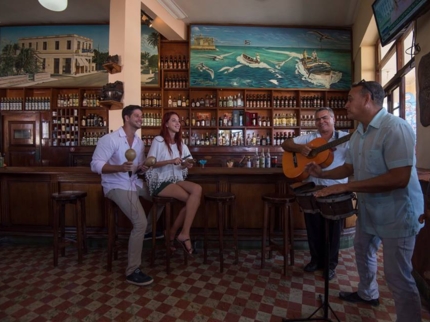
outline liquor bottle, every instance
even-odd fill
[[[252,166],[251,161],[251,157],[248,156],[247,159],[246,166],[247,168],[251,168]]]
[[[171,107],[169,108],[173,107],[173,102],[171,96],[169,95],[168,103],[168,107]]]
[[[177,107],[182,107],[182,99],[180,94],[179,93],[177,103]]]
[[[83,100],[82,105],[83,107],[87,107],[88,105],[87,95],[85,92],[83,95]]]
[[[255,146],[257,144],[256,139],[254,131],[252,134],[251,141],[251,145]]]
[[[191,125],[194,126],[195,126],[196,122],[196,120],[193,112],[192,114]]]
[[[260,155],[259,164],[260,162],[260,168],[265,168],[265,158],[264,149],[263,147]]]
[[[271,144],[271,139],[270,134],[268,131],[267,133],[266,139],[266,143],[269,147]]]
[[[271,168],[271,160],[270,149],[268,149],[266,154],[265,157],[265,167],[267,168]]]
[[[241,95],[242,94],[238,93],[237,98],[237,107],[243,107],[243,99],[242,101]]]
[[[259,161],[258,148],[255,149],[255,154],[253,160],[254,168],[259,168],[260,163]]]
[[[210,143],[208,132],[206,132],[206,134],[204,143],[207,147],[208,145],[209,147]]]

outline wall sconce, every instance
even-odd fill
[[[141,11],[141,16],[142,22],[150,28],[152,28],[152,24],[153,18],[152,18],[142,10]]]
[[[67,8],[68,2],[68,0],[38,0],[40,4],[44,7],[49,10],[58,12],[63,11]]]

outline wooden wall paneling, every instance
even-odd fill
[[[51,185],[50,178],[46,176],[33,176],[30,178],[25,175],[21,175],[9,179],[6,182],[8,193],[8,197],[6,201],[9,205],[9,217],[7,221],[10,225],[16,227],[21,225],[40,226],[50,227],[50,195]]]

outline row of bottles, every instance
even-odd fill
[[[106,134],[106,132],[84,132],[81,139],[81,146],[96,146],[100,138]]]
[[[297,107],[297,102],[295,97],[293,96],[274,96],[273,107],[276,108],[293,108]]]
[[[171,95],[169,95],[168,102],[167,106],[170,108],[181,107],[189,107],[189,105],[190,105],[188,96],[186,97],[183,95],[179,94],[176,99],[175,96],[173,99]]]
[[[161,126],[162,117],[161,113],[152,113],[146,112],[142,114],[142,126]]]
[[[176,56],[170,55],[171,56],[160,57],[160,68],[163,69],[188,69],[189,67],[189,59],[184,55],[180,56]]]
[[[234,108],[239,107],[239,108],[244,106],[244,103],[240,93],[236,94],[238,95],[230,95],[226,97],[219,97],[218,106],[221,107],[227,107]]]
[[[82,106],[85,107],[98,107],[100,106],[99,101],[99,97],[95,94],[90,94],[84,93],[83,96]]]
[[[327,100],[328,106],[329,107],[333,109],[335,109],[344,108],[347,102],[347,98],[345,97],[337,96],[339,97],[332,97]]]
[[[271,105],[271,99],[270,95],[262,94],[248,94],[246,97],[246,107],[249,108],[269,108]]]
[[[322,96],[312,95],[314,96],[305,96],[301,97],[301,108],[318,108],[323,106],[324,102],[324,100]]]
[[[79,96],[77,93],[74,93],[70,94],[59,94],[57,98],[57,107],[78,107],[79,105]]]
[[[142,93],[141,96],[141,107],[161,107],[162,105],[161,93]]]
[[[194,97],[191,102],[191,107],[215,107],[216,105],[216,100],[213,95],[210,95],[206,94],[205,98],[202,97],[194,99]]]
[[[183,89],[188,87],[188,77],[186,76],[172,75],[174,76],[166,76],[164,79],[164,87],[167,89]]]
[[[275,127],[284,126],[297,126],[297,119],[295,114],[293,113],[276,113],[273,120],[273,124]]]
[[[5,111],[22,110],[23,98],[15,97],[2,97],[0,100],[0,111]]]
[[[25,100],[25,110],[31,110],[29,111],[40,110],[50,110],[51,102],[50,98],[48,97],[26,97]]]
[[[249,168],[269,168],[276,167],[277,165],[277,156],[271,156],[269,148],[265,154],[264,149],[263,147],[260,154],[258,151],[258,148],[256,148],[255,155],[251,157],[252,156],[247,157],[246,167]]]
[[[84,127],[106,127],[107,125],[107,121],[102,119],[104,118],[100,115],[91,113],[92,114],[87,115],[83,115],[81,121],[81,126]]]
[[[146,146],[150,147],[152,143],[152,141],[154,137],[153,135],[142,135],[141,138],[144,145],[145,146]],[[187,144],[186,142],[185,144]]]

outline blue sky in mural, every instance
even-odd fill
[[[24,26],[2,27],[0,29],[0,52],[6,44],[18,43],[18,39],[24,37],[38,37],[71,34],[75,34],[89,38],[93,40],[93,47],[101,52],[108,52],[109,44],[109,25],[54,25],[50,26]],[[151,54],[157,54],[157,48],[155,48],[148,46],[146,41],[143,41],[151,33],[155,31],[147,26],[142,26],[142,51],[148,52]]]

